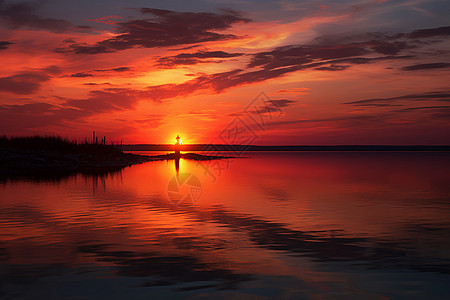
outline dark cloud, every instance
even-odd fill
[[[347,64],[365,64],[385,60],[392,60],[409,58],[412,56],[390,56],[370,58],[354,58],[320,61],[312,63],[302,63],[302,61],[307,61],[310,59],[300,58],[296,59],[287,55],[285,61],[281,58],[267,59],[266,64],[259,69],[254,71],[246,71],[239,69],[224,73],[201,76],[198,78],[203,78],[207,77],[211,79],[215,78],[215,82],[210,84],[217,93],[232,87],[247,84],[256,83],[280,77],[286,74],[301,70],[305,70],[331,64],[328,68],[329,70],[331,65],[344,63]],[[348,68],[349,66],[344,67],[346,68],[340,68],[341,71]],[[334,68],[334,71],[339,71],[338,68]]]
[[[270,100],[271,103],[277,107],[285,107],[290,105],[291,104],[295,103],[297,102],[292,100],[286,99],[282,99],[276,100],[276,99],[274,100]]]
[[[56,52],[82,54],[93,54],[114,52],[137,47],[149,48],[196,44],[204,42],[213,41],[234,39],[239,38],[235,35],[218,33],[217,31],[226,30],[236,23],[247,22],[250,20],[243,17],[238,13],[230,10],[224,10],[220,13],[192,12],[178,12],[166,10],[146,8],[142,8],[141,12],[149,18],[133,20],[117,23],[116,31],[118,35],[92,45],[73,43],[64,48],[58,48]]]
[[[75,73],[70,75],[70,77],[82,78],[87,77],[93,77],[94,75],[90,73],[84,72],[78,72],[80,73]]]
[[[450,67],[450,63],[427,63],[425,64],[419,64],[408,66],[403,67],[400,69],[407,71],[423,70],[430,69],[437,69]]]
[[[258,114],[260,115],[268,113],[277,112],[281,112],[280,108],[289,106],[291,104],[296,102],[296,101],[285,99],[277,99],[273,100],[272,99],[264,101],[264,105],[261,105],[254,108],[254,110],[247,111],[248,113],[253,114]]]
[[[98,45],[90,45],[83,43],[81,44],[68,42],[68,47],[63,47],[57,48],[56,47],[55,52],[60,53],[67,54],[65,53],[84,54],[95,54],[110,53],[115,52],[115,50],[107,48],[106,46]]]
[[[275,78],[279,77],[288,73],[289,73],[303,69],[305,68],[301,66],[291,66],[291,67],[268,69],[257,70],[257,71],[244,72],[241,70],[235,70],[230,72],[219,74],[215,74],[216,79],[213,85],[215,91],[220,92],[227,89],[232,87],[241,85],[246,84],[256,83]]]
[[[175,49],[173,49],[171,50],[177,51],[188,50],[202,46],[201,44],[195,44],[197,45],[192,45],[188,46]]]
[[[316,70],[333,71],[341,71],[346,69],[351,66],[347,65],[342,65],[330,64],[332,65],[316,68],[315,68]]]
[[[431,106],[409,107],[396,110],[393,111],[396,113],[418,113],[425,117],[427,117],[434,120],[442,120],[448,123],[448,120],[450,120],[450,106],[446,106],[440,105],[438,106]],[[450,103],[450,98],[449,101]]]
[[[81,78],[88,77],[92,77],[96,76],[95,73],[100,72],[98,73],[113,72],[125,72],[130,70],[130,68],[128,67],[119,67],[115,68],[105,69],[100,69],[84,72],[80,72],[72,74],[68,77],[74,77]]]
[[[13,93],[18,94],[32,94],[40,88],[40,83],[50,80],[49,76],[44,74],[26,73],[22,73],[20,74],[14,75],[6,77],[0,77],[0,91],[4,91]]]
[[[427,38],[441,36],[449,36],[450,34],[450,26],[445,26],[447,27],[442,27],[427,29],[423,29],[412,31],[411,33],[407,34],[406,33],[406,37],[414,39],[419,38]]]
[[[258,53],[254,55],[248,67],[262,67],[266,69],[272,69],[281,67],[292,66],[314,67],[323,64],[345,62],[353,64],[360,64],[369,63],[378,60],[410,58],[412,56],[398,56],[401,50],[407,48],[406,44],[402,46],[393,46],[395,43],[387,44],[389,43],[378,41],[368,41],[364,42],[347,44],[332,44],[310,45],[293,45],[276,48],[270,51]],[[374,55],[383,54],[388,56],[368,57],[363,57],[366,55]],[[388,45],[392,46],[388,51]]]
[[[174,56],[164,57],[158,59],[158,65],[170,67],[178,65],[191,65],[204,62],[215,62],[207,59],[218,58],[229,58],[236,57],[244,55],[243,53],[229,53],[222,51],[199,51],[195,53],[182,53]]]
[[[404,50],[416,47],[403,41],[399,41],[389,42],[381,40],[377,40],[373,41],[373,40],[368,43],[373,51],[374,51],[381,54],[388,55],[396,55],[403,50]]]
[[[418,94],[410,94],[401,96],[385,98],[364,99],[362,100],[354,101],[343,103],[356,106],[387,106],[393,103],[404,101],[416,102],[423,101],[443,101],[445,102],[450,101],[450,91],[440,91],[438,92],[430,92]]]
[[[84,85],[92,86],[103,85],[110,85],[112,84],[107,82],[103,83],[95,83],[89,82],[91,83],[84,83]]]
[[[222,51],[197,51],[199,52],[191,53],[185,53],[179,54],[173,57],[180,58],[197,58],[201,59],[210,58],[227,58],[232,57],[241,56],[244,54],[242,53],[229,53]]]
[[[396,110],[396,112],[404,112],[421,111],[434,111],[449,110],[450,108],[450,106],[421,106],[419,107],[412,107],[404,108]]]
[[[9,27],[15,29],[22,28],[26,28],[42,30],[46,30],[58,33],[62,32],[66,32],[74,29],[74,25],[67,21],[60,19],[42,17],[36,14],[38,7],[37,2],[6,3],[2,0],[0,0],[0,22]]]
[[[397,60],[410,59],[415,57],[411,55],[399,55],[397,56],[392,56],[374,57],[370,58],[364,57],[350,58],[331,61],[331,63],[346,63],[358,65],[363,64],[367,64],[379,61],[393,60]]]
[[[96,72],[111,72],[109,71],[118,72],[123,72],[128,71],[131,69],[128,67],[119,67],[115,68],[107,69],[103,69],[93,70]]]
[[[0,41],[0,50],[4,50],[9,48],[10,45],[14,44],[14,43],[7,41]]]

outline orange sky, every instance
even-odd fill
[[[11,135],[52,134],[83,140],[94,131],[110,140],[122,140],[126,143],[172,143],[175,136],[180,133],[185,143],[227,143],[224,134],[237,122],[252,133],[251,143],[263,145],[276,144],[449,144],[450,132],[449,42],[448,5],[441,1],[343,1],[336,3],[329,1],[260,1],[235,2],[193,1],[188,5],[180,1],[151,6],[145,1],[96,1],[94,6],[90,1],[53,1],[21,2],[0,0],[0,134]]]

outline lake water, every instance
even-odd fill
[[[450,292],[450,153],[440,152],[419,153],[384,152],[303,152],[265,153],[245,153],[246,158],[208,162],[180,161],[178,178],[174,161],[150,162],[125,168],[117,172],[101,174],[4,179],[0,183],[0,298],[5,299],[346,299],[449,299]]]

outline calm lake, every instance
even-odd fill
[[[101,174],[4,179],[0,183],[0,299],[356,299],[449,299],[450,292],[450,152],[260,152],[245,154],[246,158],[201,162],[180,160],[178,167],[173,161],[156,161],[128,167],[116,172]]]

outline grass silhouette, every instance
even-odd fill
[[[4,136],[0,137],[0,175],[5,176],[21,174],[52,172],[58,171],[71,172],[87,172],[121,168],[127,166],[148,161],[149,159],[143,156],[126,153],[111,145],[97,144],[81,143],[57,136],[37,136],[15,137],[8,137]]]
[[[120,150],[111,145],[80,143],[58,136],[44,136],[34,135],[36,136],[20,137],[8,137],[4,136],[0,137],[0,148],[35,151],[52,151],[66,154],[73,153],[108,154],[114,154],[118,155],[123,154]]]

